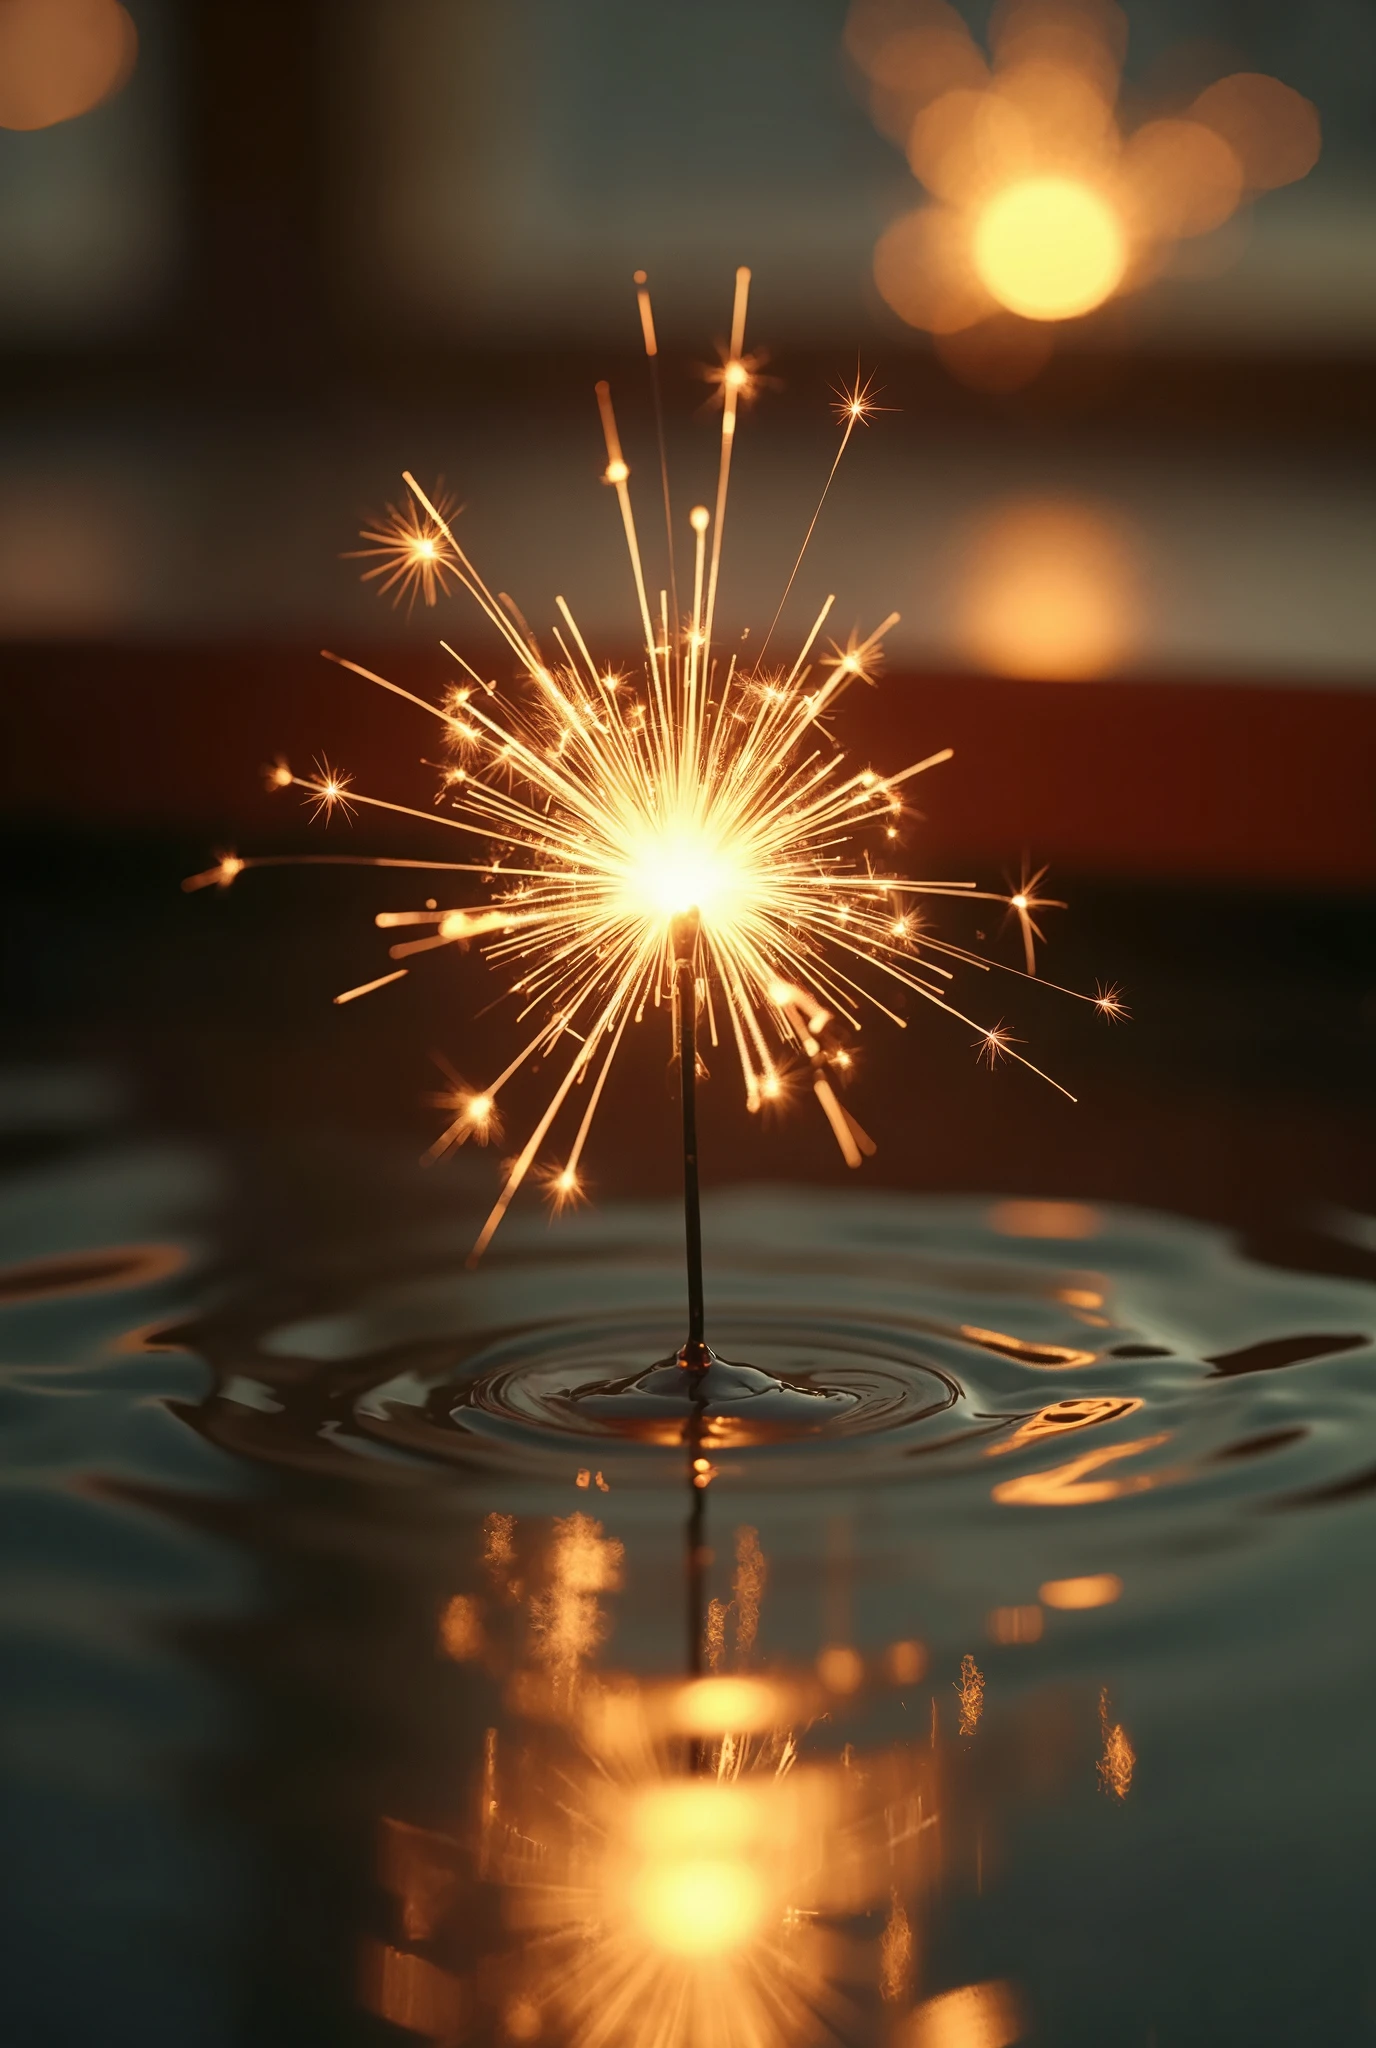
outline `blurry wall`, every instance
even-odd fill
[[[759,264],[761,317],[789,339],[849,340],[881,316],[870,280],[871,248],[884,223],[916,197],[901,151],[873,131],[840,51],[846,8],[835,0],[591,0],[509,0],[501,7],[450,0],[354,0],[336,82],[339,128],[362,142],[345,207],[356,223],[341,258],[373,318],[423,322],[471,339],[614,334],[625,272],[642,262],[655,270],[667,319],[698,324],[701,295],[743,258]],[[1134,312],[1132,333],[1159,346],[1177,342],[1251,348],[1371,346],[1376,333],[1376,11],[1359,0],[1129,0],[1124,102],[1130,118],[1176,106],[1230,70],[1274,73],[1319,106],[1325,134],[1321,166],[1299,187],[1267,199],[1181,258],[1179,280],[1154,286]],[[976,30],[987,28],[988,5],[961,10]],[[1121,347],[1122,325],[1112,322],[1103,339]]]
[[[0,14],[0,350],[37,347],[94,348],[116,345],[171,311],[185,249],[177,104],[179,69],[175,13],[168,0],[136,0],[137,25],[121,7],[95,13],[94,25],[57,4],[46,21],[29,0],[9,0]]]
[[[133,332],[185,338],[187,302],[212,294],[207,273],[229,262],[242,321],[278,329],[289,299],[311,298],[315,346],[329,354],[351,331],[432,334],[455,342],[541,345],[620,335],[625,273],[643,262],[656,272],[663,322],[698,334],[703,296],[742,258],[758,264],[758,314],[780,343],[852,342],[878,321],[892,345],[904,334],[882,310],[870,279],[871,250],[885,223],[919,196],[899,148],[875,131],[842,44],[846,4],[838,0],[300,0],[199,0],[129,0],[138,53],[127,83],[93,111],[24,133],[8,127],[0,75],[0,348],[85,344],[97,350]],[[1323,156],[1310,176],[1189,249],[1184,275],[1144,294],[1129,326],[1087,323],[1079,341],[1358,351],[1376,346],[1376,8],[1360,0],[1128,0],[1124,109],[1130,120],[1178,104],[1230,69],[1269,71],[1313,101],[1323,121]],[[13,63],[6,24],[40,8],[79,18],[115,0],[5,0],[0,15],[0,74]],[[963,17],[985,36],[991,7],[965,0]],[[290,238],[292,263],[271,260]]]

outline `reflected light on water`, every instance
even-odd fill
[[[1002,1982],[988,1982],[964,1986],[927,2001],[915,2012],[899,2036],[902,2048],[1009,2048],[1021,2038],[1022,2029],[1017,2000],[1010,1986]]]
[[[1044,1629],[1044,1618],[1041,1607],[1035,1603],[996,1607],[988,1615],[986,1625],[991,1640],[1000,1645],[1033,1643],[1041,1639]]]
[[[1099,1210],[1088,1204],[1073,1201],[1008,1199],[993,1203],[985,1214],[987,1223],[997,1234],[1017,1238],[1057,1238],[1073,1240],[1091,1238],[1099,1234],[1103,1220]]]
[[[1070,1432],[1122,1419],[1143,1407],[1142,1399],[1134,1397],[1119,1398],[1087,1396],[1050,1404],[1025,1420],[1011,1435],[990,1445],[987,1450],[987,1456],[1001,1456]]]
[[[998,1484],[992,1490],[992,1499],[1001,1505],[1038,1506],[1083,1505],[1102,1502],[1153,1489],[1173,1475],[1161,1471],[1103,1478],[1092,1477],[1111,1464],[1145,1453],[1169,1441],[1169,1431],[1102,1448],[1044,1471],[1021,1475]]]
[[[393,2025],[437,2041],[453,2040],[462,2025],[465,2008],[464,1987],[459,1980],[421,1956],[380,1943],[368,1943],[362,1952],[359,1988],[364,2006]]]
[[[818,1676],[829,1691],[844,1696],[857,1692],[863,1682],[864,1668],[861,1658],[853,1648],[833,1644],[824,1649],[818,1656],[817,1665]]]
[[[114,0],[6,0],[0,11],[0,127],[25,132],[44,128],[81,116],[118,92],[133,74],[139,38],[130,14]]]
[[[753,1941],[768,1906],[768,1892],[761,1863],[762,1835],[771,1819],[751,1787],[699,1781],[658,1787],[643,1795],[636,1807],[632,1827],[641,1856],[630,1890],[631,1909],[643,1934],[653,1946],[673,1955],[706,1957],[733,1953]]]
[[[1098,1771],[1101,1788],[1108,1796],[1122,1800],[1126,1798],[1131,1786],[1136,1760],[1136,1754],[1124,1728],[1112,1721],[1108,1691],[1105,1687],[1100,1694],[1100,1717],[1103,1745]]]
[[[892,1682],[900,1685],[916,1683],[926,1672],[928,1661],[924,1644],[914,1640],[901,1640],[892,1644],[886,1653],[885,1662],[886,1674]]]
[[[106,1293],[117,1289],[149,1286],[180,1271],[187,1264],[185,1251],[176,1245],[150,1244],[104,1248],[51,1255],[0,1268],[0,1304],[12,1305],[91,1292]]]
[[[673,1690],[667,1718],[669,1726],[677,1733],[700,1736],[759,1733],[780,1725],[781,1715],[787,1714],[787,1696],[781,1688],[763,1679],[723,1676],[692,1681]]]
[[[1050,499],[1004,501],[985,514],[969,542],[957,593],[953,624],[956,641],[967,662],[996,674],[1039,680],[1087,680],[1112,672],[1130,654],[1139,637],[1142,608],[1135,548],[1118,518],[1088,505]]]
[[[598,1596],[620,1586],[624,1552],[621,1542],[604,1537],[602,1525],[585,1514],[577,1513],[554,1522],[554,1537],[549,1554],[549,1587],[530,1602],[530,1631],[536,1654],[548,1671],[556,1697],[571,1700],[583,1663],[600,1647],[609,1627]]]
[[[1116,1602],[1121,1596],[1123,1585],[1121,1578],[1114,1573],[1100,1573],[1045,1582],[1040,1588],[1039,1597],[1044,1605],[1061,1611],[1075,1611],[1092,1609]]]
[[[984,1677],[973,1656],[967,1653],[962,1659],[959,1679],[955,1685],[959,1709],[959,1734],[964,1737],[973,1736],[983,1712],[985,1685]]]
[[[444,1808],[436,1828],[389,1816],[380,1822],[378,1880],[393,1902],[390,1927],[372,1931],[361,1946],[360,1999],[369,2012],[436,2043],[472,2038],[590,2048],[786,2048],[871,2038],[941,2048],[976,2048],[1020,2039],[1020,2001],[1006,1983],[969,1984],[918,2003],[931,1902],[947,1868],[974,1870],[982,1888],[994,1808],[969,1813],[958,1792],[976,1763],[988,1681],[969,1651],[953,1679],[959,1749],[946,1746],[939,1700],[952,1669],[889,1747],[841,1743],[836,1725],[874,1681],[909,1685],[927,1675],[926,1645],[906,1638],[872,1654],[832,1641],[810,1672],[725,1670],[710,1676],[644,1679],[596,1668],[626,1564],[623,1545],[584,1512],[527,1522],[493,1512],[479,1531],[479,1590],[452,1597],[440,1612],[441,1648],[503,1680],[510,1728],[489,1727],[472,1767],[467,1821]],[[769,1572],[757,1529],[736,1527],[731,1610],[744,1614],[737,1658],[753,1648]],[[1097,1781],[1112,1799],[1127,1797],[1136,1757],[1102,1690]],[[992,1610],[987,1632],[999,1645],[1036,1643],[1045,1627],[1043,1605],[1028,1601]],[[1103,1574],[1046,1584],[1047,1606],[1091,1606],[1117,1596],[1118,1580]],[[1164,1440],[1110,1448],[1109,1459]]]
[[[899,2004],[910,1996],[915,1961],[915,1942],[910,1918],[896,1892],[892,1898],[880,1945],[880,1994],[886,2004]]]
[[[440,1629],[440,1642],[445,1655],[457,1662],[470,1661],[481,1657],[484,1647],[484,1634],[477,1602],[468,1596],[455,1595],[447,1604],[441,1616]]]
[[[1053,1371],[1066,1370],[1093,1364],[1095,1359],[1093,1352],[1077,1348],[1029,1342],[1011,1334],[970,1324],[961,1324],[960,1334],[971,1341],[1037,1369]]]

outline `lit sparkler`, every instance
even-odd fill
[[[366,865],[480,877],[489,887],[485,904],[383,912],[394,962],[475,940],[508,981],[529,1034],[500,1074],[478,1087],[451,1071],[452,1092],[437,1098],[452,1116],[430,1154],[499,1135],[499,1097],[533,1059],[566,1058],[549,1100],[515,1156],[473,1252],[484,1251],[523,1182],[535,1172],[557,1208],[578,1197],[591,1126],[627,1031],[654,1011],[669,1011],[683,1078],[691,1270],[697,1268],[688,1361],[701,1363],[701,1274],[695,1254],[696,1168],[692,1113],[701,1042],[731,1048],[751,1111],[782,1096],[792,1076],[805,1077],[849,1166],[875,1148],[838,1093],[853,1064],[841,1033],[859,1029],[868,1004],[903,1026],[898,1004],[918,998],[977,1030],[982,1051],[1031,1067],[1002,1027],[982,1027],[951,999],[955,968],[995,965],[932,933],[912,909],[917,896],[990,899],[971,882],[909,879],[887,869],[912,782],[952,755],[945,747],[888,775],[847,761],[826,726],[847,687],[875,679],[894,614],[843,644],[823,637],[835,600],[829,595],[791,657],[764,662],[844,452],[875,407],[872,387],[860,377],[837,397],[841,441],[774,618],[756,656],[724,648],[717,611],[732,456],[742,405],[756,386],[755,360],[744,352],[749,271],[737,271],[730,344],[719,372],[720,445],[715,506],[691,508],[691,603],[680,613],[672,499],[659,436],[669,576],[655,603],[632,505],[630,477],[608,386],[596,388],[608,458],[603,480],[617,498],[643,639],[640,675],[628,678],[599,663],[562,595],[548,655],[511,600],[491,588],[456,537],[449,505],[405,473],[410,503],[364,535],[381,589],[432,600],[453,582],[473,599],[520,675],[510,694],[446,643],[460,677],[438,704],[337,655],[327,657],[439,724],[448,752],[432,814],[365,793],[323,760],[304,776],[277,762],[268,785],[298,787],[319,816],[365,807],[435,824],[475,842],[471,860],[369,860]],[[1019,917],[1031,975],[1035,878],[1012,896],[992,894]],[[227,885],[248,867],[286,863],[228,856],[185,886]],[[641,324],[653,374],[658,352],[648,288],[637,274]],[[574,1126],[562,1160],[541,1158],[564,1114]],[[402,964],[334,999],[345,1003],[403,977]],[[1110,1018],[1121,1009],[1113,991],[1086,1000]]]

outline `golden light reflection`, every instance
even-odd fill
[[[1136,1760],[1136,1754],[1124,1728],[1111,1719],[1109,1696],[1106,1687],[1100,1694],[1100,1717],[1103,1746],[1098,1768],[1100,1786],[1106,1794],[1121,1800],[1125,1799],[1131,1787]]]
[[[767,1566],[757,1530],[752,1527],[742,1527],[735,1532],[736,1568],[733,1590],[733,1602],[735,1610],[735,1637],[737,1657],[741,1660],[748,1658],[756,1645],[763,1597],[767,1581]]]
[[[1140,635],[1144,609],[1137,547],[1123,520],[1107,509],[1067,500],[1036,498],[998,502],[980,517],[967,542],[955,595],[953,632],[965,660],[992,673],[1035,680],[1079,681],[1110,674],[1130,656]]]
[[[489,1573],[500,1580],[507,1578],[516,1562],[515,1539],[517,1523],[514,1515],[494,1511],[485,1518],[483,1526],[483,1561]]]
[[[1103,1213],[1091,1205],[1074,1201],[1009,1199],[993,1203],[985,1214],[988,1227],[998,1234],[1015,1238],[1086,1239],[1096,1237],[1103,1228]]]
[[[480,1534],[486,1591],[455,1597],[443,1614],[464,1645],[481,1640],[490,1671],[506,1674],[511,1727],[486,1731],[467,1825],[426,1828],[392,1817],[381,1823],[378,1877],[395,1905],[390,1940],[364,1942],[360,1986],[366,2008],[412,2033],[445,2042],[466,2038],[578,2048],[796,2048],[881,2037],[894,2048],[1000,2048],[1021,2038],[1026,2024],[1017,1992],[1005,1981],[969,1984],[921,2000],[928,1912],[946,1869],[986,1871],[992,1807],[971,1814],[958,1794],[979,1753],[944,1745],[936,1694],[903,1741],[872,1750],[841,1743],[837,1724],[867,1679],[910,1684],[926,1672],[925,1647],[903,1639],[869,1661],[850,1645],[831,1643],[812,1672],[742,1672],[646,1682],[592,1668],[610,1621],[602,1603],[624,1578],[622,1546],[580,1513],[518,1531],[513,1516],[489,1514]],[[1097,1777],[1106,1795],[1122,1801],[1133,1783],[1136,1755],[1102,1691]],[[735,1530],[732,1608],[754,1601],[751,1647],[769,1574],[757,1530]],[[955,1681],[962,1746],[979,1730],[986,1702],[986,1676],[967,1652]],[[989,1632],[999,1644],[1035,1642],[1043,1607],[1027,1602],[993,1610]],[[1046,1606],[1103,1604],[1119,1582],[1104,1573],[1044,1585]],[[528,1685],[505,1658],[504,1632],[515,1655],[535,1660]]]
[[[445,1655],[456,1661],[472,1661],[481,1656],[486,1645],[478,1602],[469,1596],[455,1595],[447,1604],[441,1617],[440,1642]]]
[[[884,1660],[886,1674],[893,1683],[901,1685],[917,1683],[925,1674],[929,1663],[925,1646],[919,1641],[908,1639],[897,1641],[890,1645]]]
[[[959,1708],[959,1732],[962,1737],[972,1736],[977,1729],[984,1707],[985,1680],[973,1656],[967,1653],[962,1659],[959,1679],[955,1686]]]
[[[1100,1478],[1092,1476],[1123,1460],[1143,1455],[1170,1440],[1168,1431],[1121,1444],[1102,1447],[1048,1470],[1018,1476],[995,1485],[991,1497],[1001,1505],[1057,1507],[1094,1504],[1154,1489],[1171,1475],[1161,1471]]]
[[[1062,1371],[1094,1364],[1095,1352],[1072,1347],[1031,1342],[1008,1333],[969,1324],[960,1326],[960,1332],[966,1339],[1039,1370]]]
[[[1002,1456],[1068,1433],[1122,1419],[1143,1407],[1142,1399],[1134,1397],[1085,1396],[1050,1404],[1028,1417],[1011,1434],[988,1446],[986,1456]]]
[[[1311,103],[1276,79],[1240,72],[1218,80],[1184,109],[1135,109],[1136,123],[1119,104],[1120,73],[1127,41],[1127,18],[1108,0],[1014,0],[994,11],[987,59],[956,9],[942,0],[853,0],[845,30],[846,48],[863,77],[876,125],[899,145],[933,203],[900,215],[879,239],[873,265],[878,290],[899,317],[942,338],[987,327],[989,345],[972,351],[940,349],[955,372],[986,388],[1009,388],[1037,371],[1047,354],[998,324],[1001,312],[1040,325],[1076,319],[1158,275],[1172,243],[1217,229],[1251,196],[1305,176],[1320,152],[1319,119]]]
[[[1040,1588],[1039,1597],[1044,1605],[1061,1611],[1077,1611],[1088,1610],[1114,1603],[1121,1597],[1123,1586],[1122,1578],[1112,1573],[1099,1573],[1045,1582]]]
[[[899,2037],[903,2048],[1010,2048],[1022,2038],[1022,2024],[1017,1997],[1008,1984],[998,1981],[967,1985],[927,2001],[914,2013]]]
[[[996,1607],[988,1615],[986,1625],[991,1640],[1001,1645],[1034,1643],[1041,1639],[1044,1629],[1044,1617],[1040,1606],[1035,1603]]]
[[[880,1947],[880,1994],[886,2004],[904,2003],[911,1994],[915,1963],[915,1944],[911,1920],[896,1891],[891,1898],[889,1915],[885,1924]]]
[[[396,2026],[441,2042],[454,2039],[462,2027],[466,2003],[463,1983],[432,1962],[416,1954],[381,1943],[367,1943],[361,1955],[360,1992],[365,2008]]]
[[[505,1898],[508,1925],[522,1938],[520,1993],[541,2015],[542,2027],[577,2048],[701,2048],[774,2048],[833,2036],[862,1956],[854,1942],[842,1954],[823,1922],[885,1908],[865,1962],[875,1988],[908,1981],[914,1948],[905,1900],[930,1879],[936,1848],[929,1756],[874,1755],[861,1772],[846,1763],[800,1762],[795,1741],[780,1731],[759,1745],[723,1744],[701,1774],[686,1776],[666,1758],[614,1756],[560,1765],[544,1798],[539,1771],[526,1762],[505,1797],[502,1834],[509,1847]]]
[[[456,1864],[460,1846],[455,1838],[388,1817],[382,1823],[379,1845],[379,1877],[385,1889],[398,1900],[401,1931],[410,1942],[428,1941],[451,1907],[459,1884]]]
[[[667,1724],[676,1732],[687,1735],[720,1736],[729,1733],[764,1733],[787,1717],[787,1697],[775,1683],[761,1679],[723,1676],[691,1681],[670,1691]]]
[[[583,1665],[604,1642],[610,1624],[598,1596],[620,1586],[624,1552],[622,1542],[605,1536],[601,1524],[585,1514],[579,1513],[554,1521],[547,1587],[530,1601],[530,1633],[535,1656],[548,1673],[556,1699],[568,1704],[579,1681]]]
[[[134,72],[138,49],[138,33],[128,12],[114,0],[6,0],[0,11],[0,128],[31,132],[81,116],[119,92]]]
[[[858,1691],[864,1680],[864,1664],[858,1653],[851,1646],[833,1645],[823,1649],[817,1659],[817,1671],[823,1685],[834,1694],[846,1696]]]

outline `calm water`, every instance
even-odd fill
[[[647,1366],[679,1340],[679,1223],[673,1203],[611,1201],[560,1226],[517,1220],[479,1273],[460,1263],[490,1167],[477,1159],[418,1197],[410,1151],[364,1140],[302,1166],[288,1144],[252,1168],[229,1141],[157,1138],[99,1069],[56,1065],[0,1089],[12,1160],[0,1207],[0,1305],[8,1450],[6,2039],[19,2044],[381,2043],[400,2039],[781,2048],[813,2038],[953,2047],[1358,2041],[1376,2037],[1370,1934],[1376,1527],[1376,1285],[1361,1276],[1374,1225],[1347,1209],[1322,1218],[1340,1276],[1249,1259],[1225,1228],[1107,1202],[772,1188],[723,1191],[706,1214],[711,1333],[720,1351],[853,1398],[842,1419],[813,1434],[735,1422],[707,1433],[698,1488],[673,1424],[632,1442],[566,1392]]]

